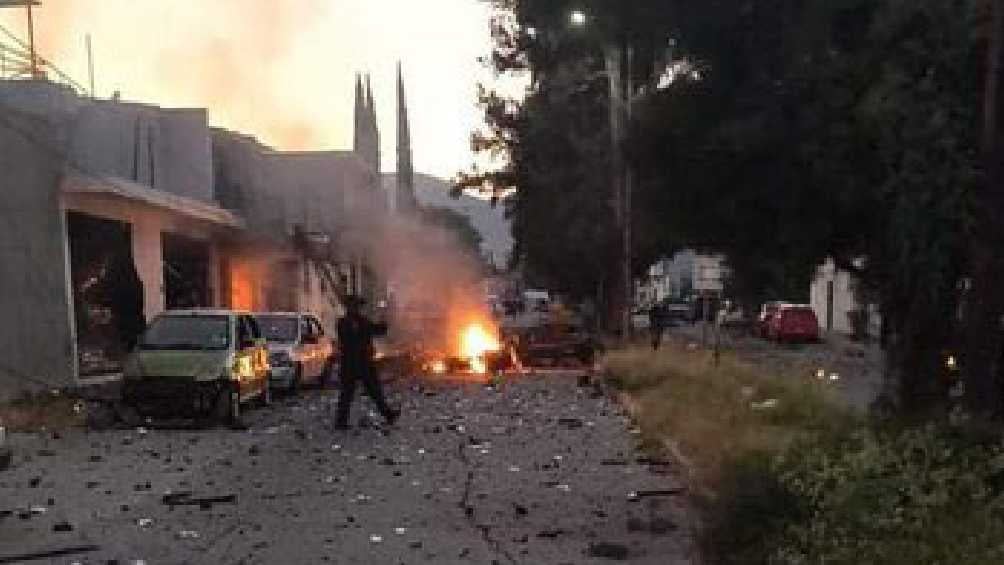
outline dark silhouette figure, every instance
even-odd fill
[[[127,255],[111,254],[106,261],[107,269],[104,282],[105,300],[112,310],[119,341],[125,352],[131,351],[145,327],[143,284],[139,277],[132,258]]]
[[[375,336],[386,335],[387,324],[371,322],[361,311],[363,302],[360,298],[351,297],[346,300],[346,315],[338,321],[337,330],[341,352],[341,367],[340,390],[336,421],[336,429],[347,429],[350,409],[354,398],[357,382],[361,380],[366,392],[388,424],[393,424],[399,416],[399,412],[390,408],[385,399],[377,368],[374,359],[375,352],[373,342]]]
[[[667,320],[667,308],[661,303],[656,303],[650,308],[649,313],[650,329],[653,350],[658,350],[661,344],[662,338]]]

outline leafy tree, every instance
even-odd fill
[[[973,232],[974,194],[982,179],[979,126],[987,4],[979,0],[685,0],[569,3],[538,0],[496,0],[495,52],[492,61],[499,72],[529,71],[533,76],[532,90],[523,105],[486,93],[484,100],[490,128],[474,145],[510,156],[509,166],[496,174],[469,178],[471,185],[519,190],[510,207],[520,257],[572,288],[582,276],[592,285],[614,270],[612,251],[584,256],[581,250],[611,249],[608,160],[602,157],[608,103],[601,62],[604,45],[631,44],[639,58],[631,73],[645,87],[630,134],[630,159],[637,173],[634,253],[640,264],[684,246],[725,252],[734,271],[733,291],[751,305],[766,298],[802,298],[816,268],[827,256],[859,277],[862,296],[880,304],[888,340],[888,371],[904,410],[925,414],[937,410],[944,397],[943,350],[954,345],[958,329],[958,283],[969,270],[966,244]],[[572,6],[591,14],[587,30],[568,30],[567,15]],[[664,75],[665,47],[672,38],[672,73]],[[568,268],[565,258],[584,269]]]

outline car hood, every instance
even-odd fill
[[[293,350],[296,344],[292,343],[268,342],[267,345],[267,349],[269,353],[281,353],[279,352],[290,354]]]
[[[189,377],[201,380],[218,379],[225,371],[228,365],[229,355],[227,351],[162,351],[140,350],[133,354],[126,366],[125,373],[125,378],[178,377]]]

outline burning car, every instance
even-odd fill
[[[180,417],[213,415],[220,421],[234,423],[238,421],[242,404],[257,398],[267,404],[270,400],[268,352],[258,324],[249,313],[229,310],[195,309],[170,311],[157,317],[143,334],[135,350],[126,361],[122,381],[123,404],[141,415]]]

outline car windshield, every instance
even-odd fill
[[[141,349],[150,350],[222,350],[228,348],[230,341],[229,320],[227,316],[194,315],[190,316],[163,316],[154,321],[144,334],[139,345]]]
[[[297,340],[299,319],[298,318],[289,316],[256,316],[260,328],[263,336],[268,342],[277,343],[291,343]]]

